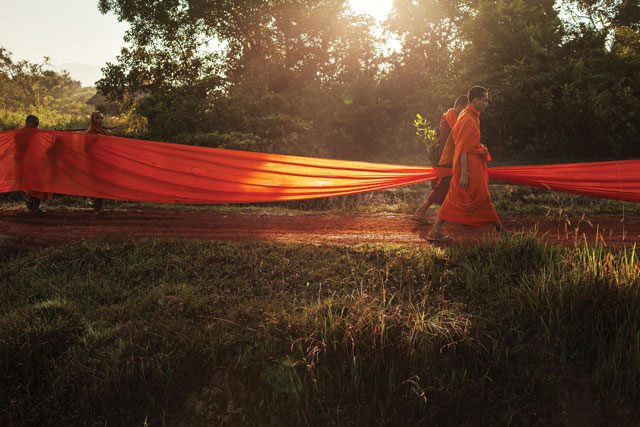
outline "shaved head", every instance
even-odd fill
[[[28,115],[26,118],[25,123],[25,127],[28,128],[38,128],[39,126],[39,118],[33,115]]]

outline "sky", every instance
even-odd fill
[[[25,60],[40,63],[45,56],[49,57],[55,69],[67,69],[75,79],[80,80],[83,85],[92,85],[100,76],[100,69],[107,61],[114,61],[123,43],[123,37],[128,25],[117,21],[113,14],[103,15],[98,11],[97,0],[35,0],[23,1],[11,0],[2,5],[2,25],[0,25],[0,45],[11,52],[14,60]]]
[[[44,57],[49,57],[55,70],[67,69],[73,78],[81,81],[84,86],[92,86],[101,76],[100,69],[108,62],[114,62],[123,44],[123,36],[128,27],[127,23],[120,23],[113,14],[103,15],[98,11],[97,0],[33,0],[25,1],[11,0],[2,5],[2,25],[0,25],[0,45],[12,53],[14,60],[26,60],[40,64]],[[370,14],[378,20],[384,19],[391,8],[392,0],[349,0],[352,8],[358,13]]]
[[[356,12],[362,14],[368,14],[374,17],[376,20],[381,21],[385,19],[389,13],[392,7],[393,0],[349,0],[350,5],[352,9]]]

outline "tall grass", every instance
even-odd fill
[[[165,241],[83,243],[37,251],[19,246],[21,242],[3,241],[0,253],[0,416],[1,424],[125,424],[248,425],[506,425],[579,424],[586,413],[596,424],[606,417],[619,425],[631,425],[638,408],[640,368],[640,322],[639,269],[635,247],[613,251],[601,243],[560,249],[528,235],[518,234],[468,247],[442,249],[389,246],[344,247],[284,244]]]

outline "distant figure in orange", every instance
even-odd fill
[[[485,111],[489,104],[489,97],[488,90],[480,86],[474,86],[468,92],[469,105],[460,115],[452,130],[452,136],[455,147],[453,157],[452,180],[447,196],[439,211],[436,222],[428,236],[430,240],[443,239],[441,229],[444,222],[453,222],[478,227],[493,225],[499,232],[506,232],[500,221],[491,199],[488,188],[488,173],[486,163],[491,160],[487,147],[480,143],[480,114]]]
[[[110,131],[104,126],[104,114],[99,111],[94,111],[91,115],[91,120],[90,125],[86,132],[88,134],[98,134],[109,135]],[[102,214],[103,199],[99,198],[90,198],[89,201],[90,206],[91,206],[96,214]]]
[[[467,106],[469,102],[466,95],[462,95],[457,98],[452,108],[442,115],[439,125],[438,134],[439,161],[436,166],[441,167],[452,168],[453,143],[450,137],[451,132],[457,120],[459,115]],[[416,218],[419,222],[426,222],[425,213],[432,204],[442,204],[444,201],[449,189],[451,177],[447,176],[431,182],[432,189],[423,203],[415,212]]]
[[[32,191],[26,190],[25,193],[26,200],[25,200],[27,209],[31,212],[38,213],[42,213],[44,212],[40,207],[41,200],[51,198],[51,194],[42,192]],[[28,115],[25,120],[25,128],[39,128],[39,120],[37,116],[32,115]]]

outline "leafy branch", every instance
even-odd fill
[[[416,117],[413,121],[413,124],[416,130],[416,134],[424,145],[429,160],[433,163],[437,163],[440,153],[439,154],[438,134],[429,121],[417,112]]]

